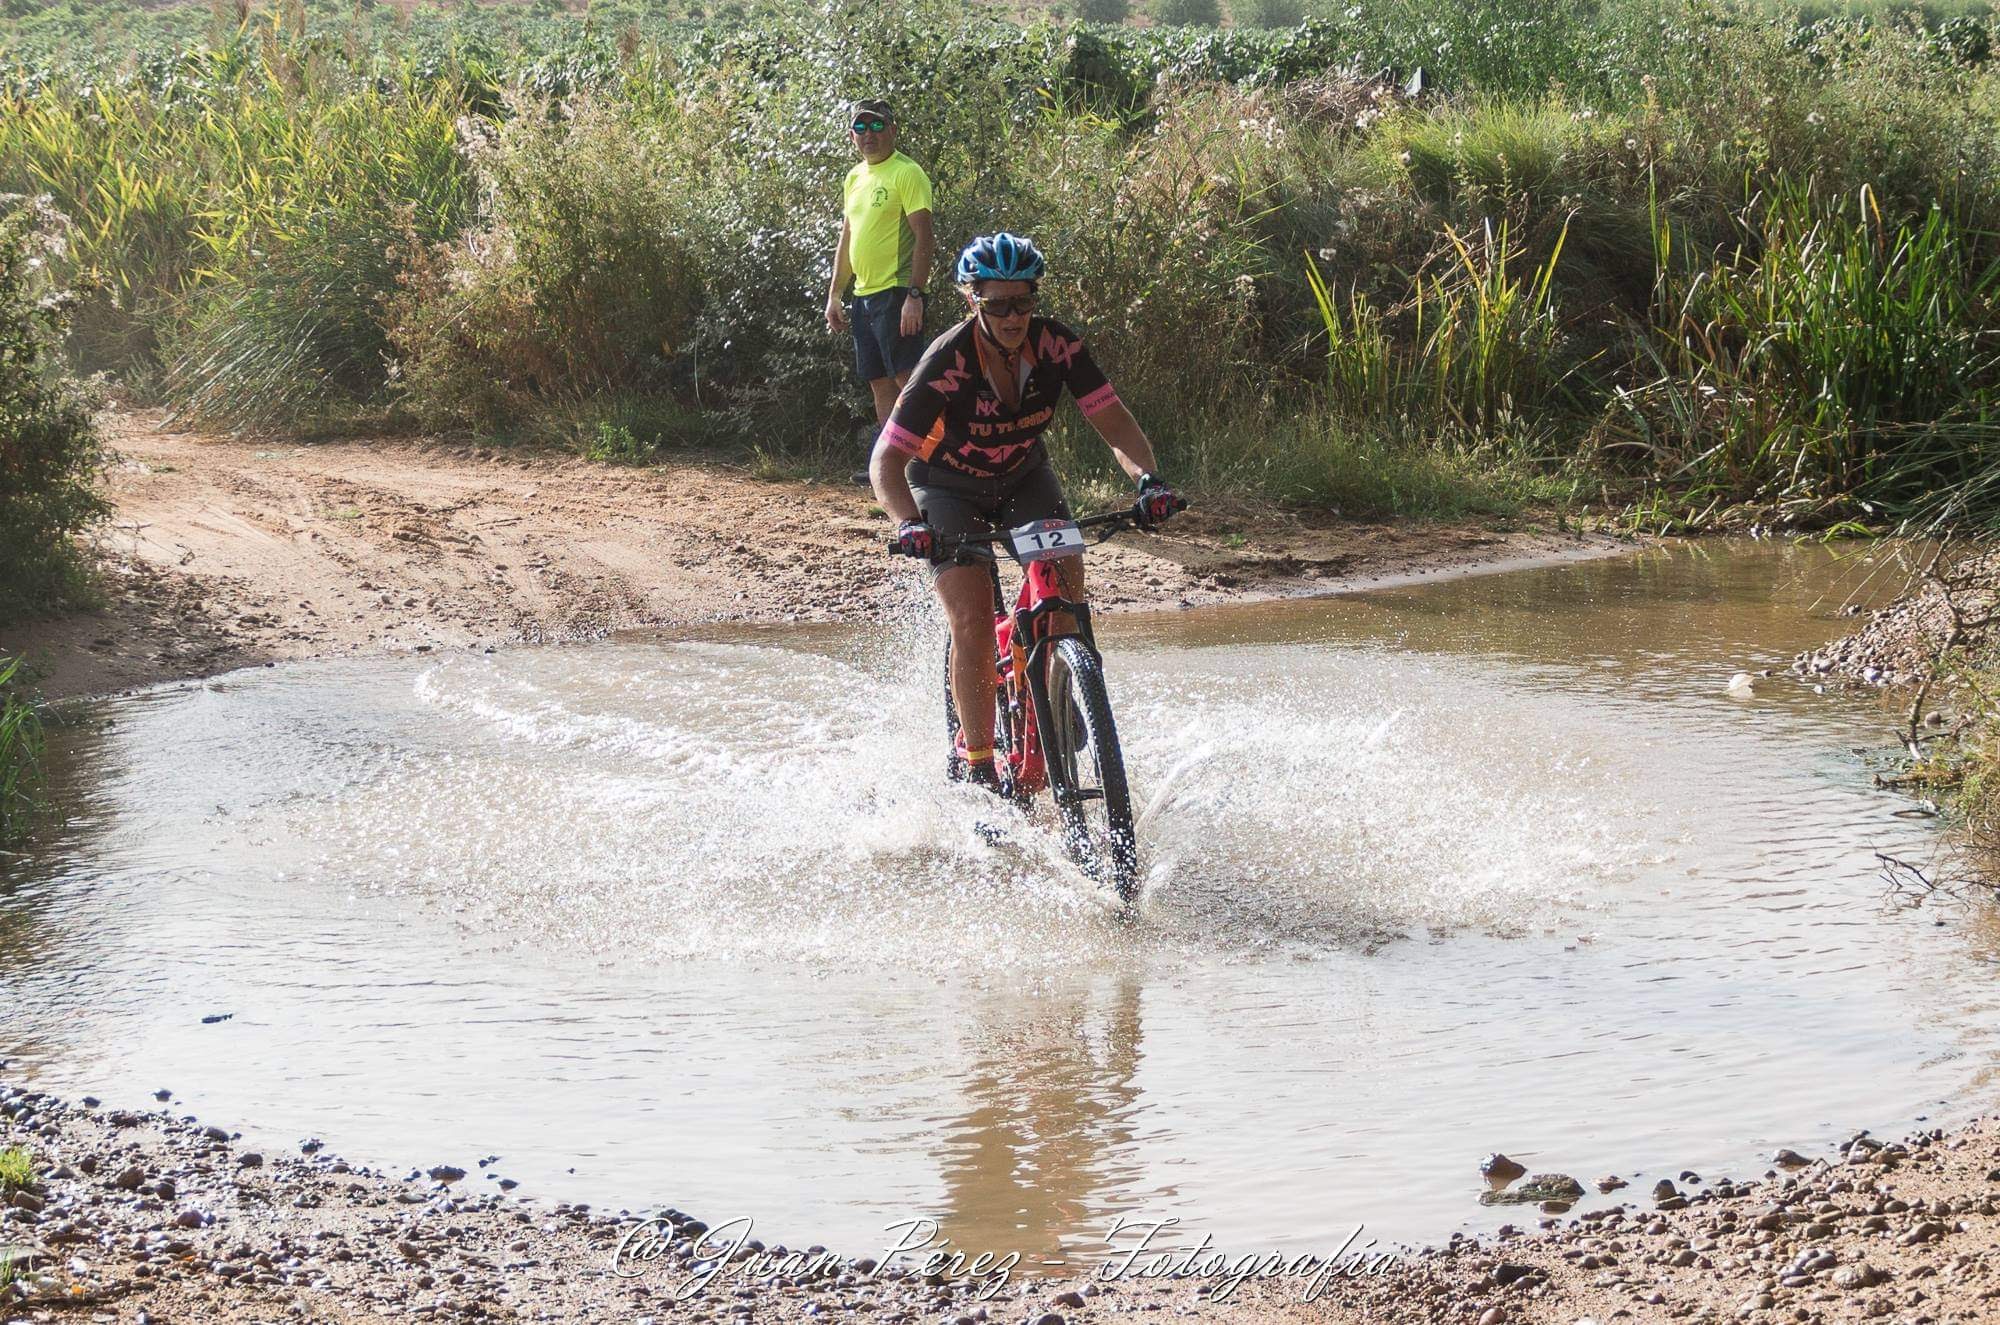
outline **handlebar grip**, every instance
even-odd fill
[[[886,551],[891,555],[905,555],[899,541],[895,540],[889,540],[886,545]]]

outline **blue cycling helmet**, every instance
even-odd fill
[[[999,280],[1036,282],[1044,275],[1045,261],[1032,240],[1005,232],[975,238],[959,255],[955,269],[956,284],[967,284],[982,280]]]

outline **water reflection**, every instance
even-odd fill
[[[1061,1263],[1078,1244],[1101,1245],[1111,1218],[1130,1198],[1121,1198],[1141,1169],[1135,1153],[1141,1030],[1139,981],[1129,975],[1043,997],[1007,995],[996,998],[974,1014],[973,1055],[962,1076],[968,1109],[941,1125],[944,1225],[961,1245],[974,1251],[1003,1248],[1022,1251],[1025,1263]]]

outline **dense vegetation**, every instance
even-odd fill
[[[0,625],[73,603],[86,586],[85,567],[74,539],[104,510],[94,485],[100,456],[88,398],[65,373],[59,349],[71,296],[52,279],[51,268],[69,262],[69,235],[61,217],[20,198],[0,195]]]
[[[37,812],[43,734],[38,709],[18,684],[19,660],[0,657],[0,849],[10,845],[24,834]],[[0,1182],[6,1181],[5,1169],[0,1167]]]
[[[75,223],[64,267],[88,287],[71,342],[84,363],[223,423],[322,427],[394,411],[426,426],[557,437],[628,460],[695,443],[800,459],[824,455],[866,411],[818,317],[847,147],[838,111],[849,96],[884,92],[902,106],[906,146],[934,175],[942,246],[1000,225],[1034,234],[1056,256],[1048,302],[1086,328],[1180,477],[1298,500],[1432,511],[1570,493],[1662,525],[1753,518],[1816,525],[1938,516],[1992,520],[2000,439],[2000,87],[1990,6],[1803,13],[1697,0],[1398,0],[1333,9],[1296,27],[1148,28],[982,18],[936,1],[737,12],[630,3],[580,22],[548,4],[434,13],[371,4],[130,12],[122,30],[72,0],[66,47],[56,10],[14,24],[0,99],[0,188],[45,195]],[[1077,478],[1103,472],[1093,449],[1058,439]]]

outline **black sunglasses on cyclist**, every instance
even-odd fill
[[[1038,301],[1037,294],[1029,293],[1006,298],[991,296],[972,295],[974,301],[982,311],[992,316],[1003,317],[1032,313],[1037,307]]]
[[[888,126],[887,121],[878,118],[870,120],[856,119],[851,126],[852,131],[856,134],[867,132],[882,133]]]

